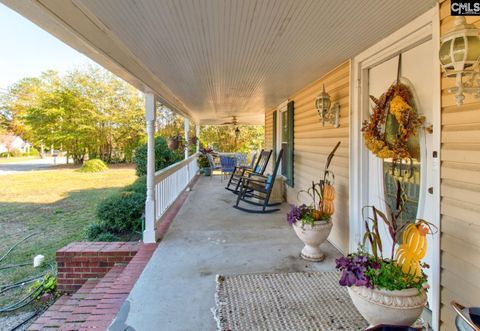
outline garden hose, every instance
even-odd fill
[[[35,232],[25,237],[12,246],[1,258],[0,256],[0,264],[17,246],[31,237],[37,234],[39,234]]]

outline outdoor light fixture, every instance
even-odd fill
[[[320,117],[323,126],[325,126],[325,122],[332,124],[335,128],[339,128],[340,106],[338,102],[337,102],[332,105],[331,99],[329,94],[325,92],[325,87],[323,84],[323,89],[321,93],[317,97],[315,102],[315,106]]]
[[[238,126],[235,130],[235,136],[238,140],[240,134],[240,130]]]
[[[456,86],[447,90],[451,93],[455,93],[456,105],[462,105],[465,98],[464,93],[474,94],[476,98],[480,97],[480,82],[477,77],[479,73],[478,63],[480,55],[480,43],[479,30],[472,24],[467,24],[464,16],[457,16],[454,23],[454,28],[441,38],[441,44],[439,54],[440,61],[446,77],[456,77]],[[469,80],[463,81],[464,77]]]

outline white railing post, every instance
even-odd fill
[[[184,118],[184,129],[185,147],[184,155],[185,155],[184,159],[188,159],[189,155],[188,145],[189,139],[189,120],[188,118]]]
[[[196,125],[196,135],[197,139],[196,148],[196,153],[198,153],[200,148],[200,125],[198,122]]]
[[[189,119],[185,117],[184,120],[184,131],[185,139],[186,145],[185,143],[184,158],[185,160],[189,158],[189,144],[188,146],[189,140]],[[187,169],[186,173],[187,179],[189,175],[189,169],[187,165],[186,171]]]
[[[155,139],[154,135],[155,133],[156,109],[155,95],[151,93],[145,93],[145,115],[147,135],[147,187],[145,207],[145,228],[143,234],[143,243],[155,243],[156,239],[155,234],[156,208],[155,179]]]

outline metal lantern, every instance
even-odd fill
[[[457,105],[462,105],[464,98],[463,92],[476,94],[478,96],[480,93],[480,89],[473,86],[475,80],[475,76],[478,72],[478,63],[480,56],[480,41],[479,30],[472,24],[468,24],[463,16],[457,16],[454,23],[454,28],[441,38],[441,44],[439,54],[439,58],[443,69],[447,77],[456,77],[456,87],[449,89],[449,91],[456,94],[456,101]],[[462,77],[471,75],[470,83],[464,83]]]
[[[331,124],[335,127],[339,127],[339,113],[340,107],[338,103],[336,103],[332,106],[330,95],[325,91],[325,86],[323,85],[322,91],[317,97],[315,101],[315,106],[323,126],[325,125],[325,122],[329,122]]]

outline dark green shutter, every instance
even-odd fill
[[[277,140],[277,111],[274,111],[272,115],[273,117],[273,133],[272,142],[273,160],[276,160],[277,150],[276,152]]]
[[[287,185],[294,188],[294,102],[293,100],[288,103],[287,108],[287,121],[288,137],[288,141],[287,150],[283,152],[286,158],[285,163],[287,167],[286,171],[287,177]]]

